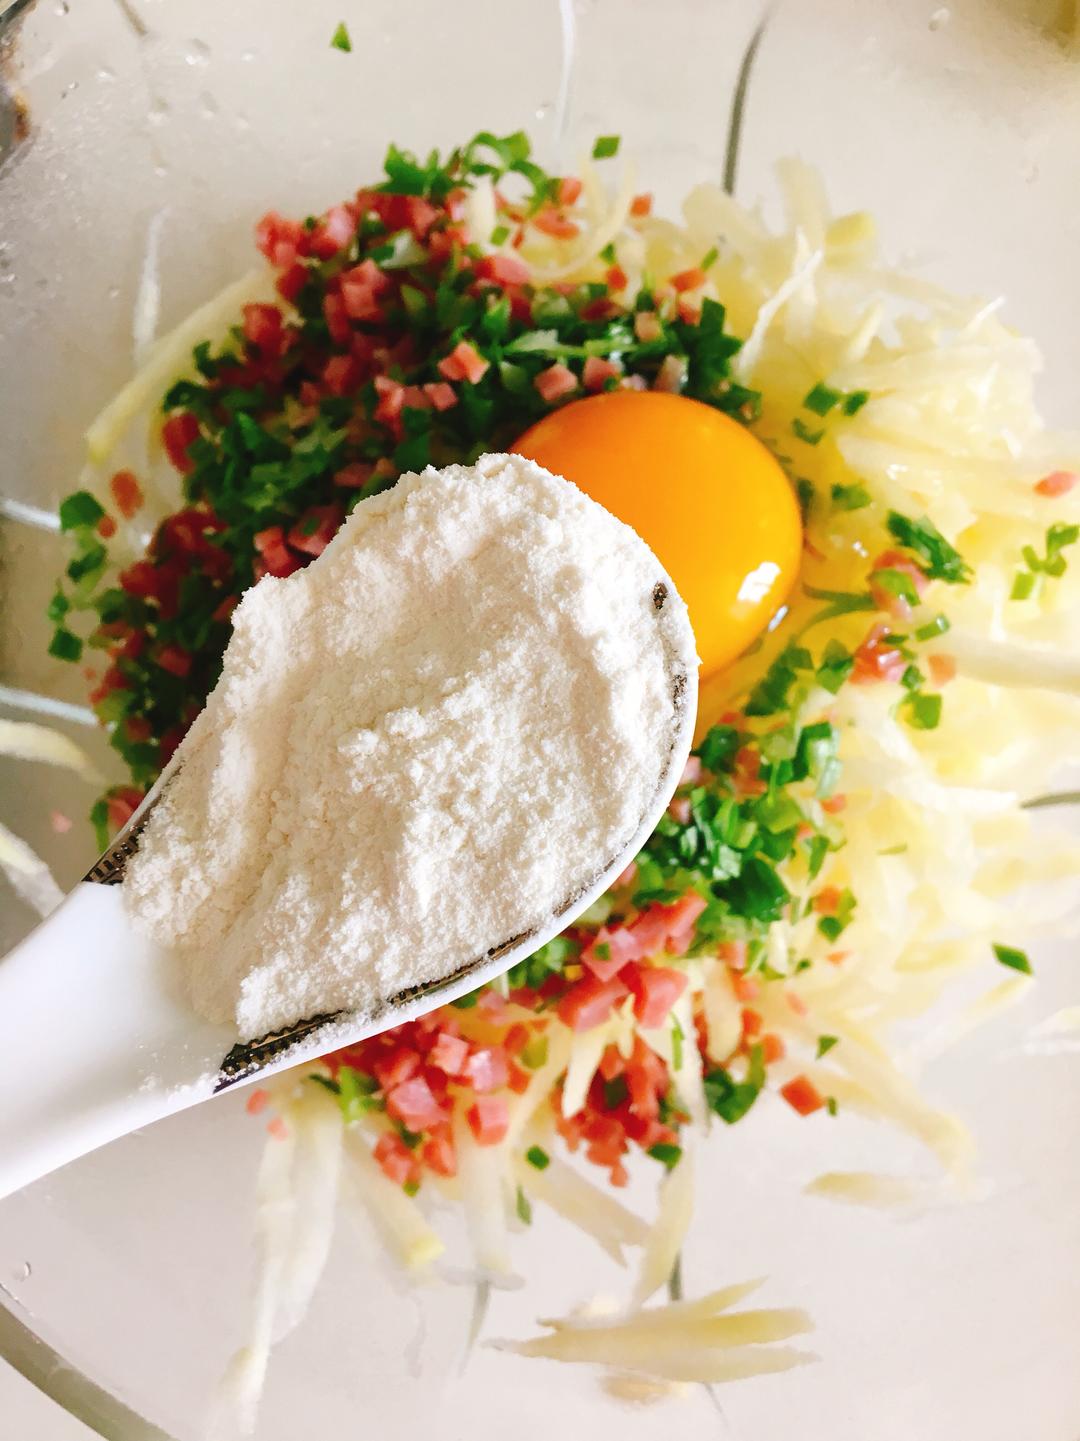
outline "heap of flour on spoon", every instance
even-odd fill
[[[241,600],[219,683],[175,756],[166,792],[152,811],[123,887],[136,923],[178,953],[192,1005],[208,1020],[234,1022],[245,1039],[330,1010],[367,1011],[405,988],[448,975],[564,910],[628,845],[670,773],[684,685],[696,658],[686,610],[654,555],[636,534],[569,483],[516,456],[488,455],[475,465],[404,476],[392,490],[361,502],[317,561],[286,579],[265,578]]]

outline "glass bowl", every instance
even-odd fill
[[[1074,8],[1050,2],[818,0],[761,7],[686,0],[503,0],[503,4],[311,0],[302,6],[256,0],[42,0],[10,8],[0,23],[0,399],[3,441],[2,714],[22,719],[44,708],[114,775],[114,757],[86,723],[78,673],[47,658],[44,610],[61,554],[48,517],[79,471],[84,426],[132,370],[132,308],[148,245],[156,248],[163,329],[251,264],[250,222],[269,207],[319,210],[377,171],[386,142],[443,147],[480,129],[531,131],[542,161],[568,165],[596,133],[619,133],[662,210],[698,180],[729,174],[741,195],[774,205],[771,165],[792,152],[819,166],[837,209],[873,209],[893,256],[964,293],[1005,294],[1011,323],[1036,337],[1048,358],[1043,407],[1064,419],[1080,365],[1078,226],[1073,199],[1080,147]],[[465,1347],[473,1296],[466,1285],[407,1289],[363,1227],[341,1216],[327,1275],[305,1324],[275,1352],[257,1435],[263,1441],[367,1431],[397,1441],[434,1425],[447,1434],[649,1436],[674,1423],[733,1437],[805,1436],[840,1441],[1074,1439],[1080,1420],[1074,1334],[1080,1291],[1074,1196],[1080,1183],[1078,1059],[1067,1047],[1036,1055],[1022,1044],[1040,1018],[1077,997],[1066,946],[1037,952],[1040,983],[1021,1007],[980,1030],[926,1071],[927,1090],[971,1125],[980,1147],[979,1199],[893,1216],[804,1197],[802,1186],[823,1168],[885,1169],[918,1163],[905,1141],[842,1114],[823,1142],[774,1103],[700,1152],[702,1204],[683,1261],[693,1290],[766,1274],[765,1304],[805,1304],[814,1314],[820,1364],[655,1406],[615,1400],[587,1373]],[[251,1214],[262,1129],[232,1096],[112,1146],[0,1204],[0,1353],[62,1407],[115,1441],[200,1438],[224,1359],[244,1340],[252,1273]],[[484,1335],[530,1335],[536,1315],[557,1314],[594,1292],[625,1293],[627,1279],[556,1218],[545,1216],[517,1241],[526,1288],[494,1295]],[[49,811],[83,816],[94,791],[58,772],[3,762],[3,817],[73,883],[94,856],[89,827],[53,834]],[[52,1436],[47,1413],[12,1391],[13,1435]],[[30,928],[32,913],[4,892],[2,944]],[[352,31],[351,55],[329,45],[343,17]],[[645,1177],[634,1175],[631,1203],[652,1205]]]

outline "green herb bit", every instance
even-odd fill
[[[831,488],[831,499],[835,509],[845,511],[852,511],[868,507],[872,502],[872,498],[868,490],[860,483],[854,483],[849,485],[841,484],[833,484]]]
[[[58,626],[54,632],[48,648],[48,653],[58,659],[71,662],[76,662],[81,658],[83,650],[83,641],[71,631],[62,626]]]
[[[841,642],[832,638],[827,644],[821,661],[815,673],[816,682],[831,694],[837,694],[850,675],[854,665],[854,657]]]
[[[1031,597],[1037,586],[1039,577],[1029,570],[1025,571],[1016,571],[1010,593],[1010,600],[1025,600]]]
[[[799,439],[808,445],[817,446],[824,437],[826,432],[824,428],[812,432],[800,418],[796,417],[791,424],[792,433]]]
[[[873,571],[872,578],[874,586],[897,598],[901,599],[912,605],[918,604],[919,596],[911,577],[903,571],[891,567]]]
[[[346,24],[343,20],[337,26],[330,41],[331,47],[346,53],[350,53],[352,49],[351,38]]]
[[[669,1172],[677,1165],[682,1155],[682,1148],[676,1145],[668,1143],[658,1143],[647,1150],[647,1154],[654,1159],[662,1163]]]
[[[843,401],[843,393],[830,387],[823,382],[817,382],[804,398],[802,403],[803,407],[822,417],[826,416],[829,412]]]
[[[788,711],[791,691],[799,681],[800,674],[812,670],[813,662],[810,652],[802,647],[792,643],[784,648],[752,691],[745,709],[748,716],[762,716]]]
[[[510,228],[504,224],[500,224],[495,227],[490,236],[490,243],[494,246],[501,246],[506,242],[510,235]]]
[[[519,1219],[526,1225],[531,1225],[533,1216],[531,1204],[520,1183],[516,1190],[516,1213]]]
[[[85,490],[81,490],[70,495],[61,502],[59,509],[60,529],[65,532],[84,527],[93,527],[105,516],[105,510],[95,497]]]
[[[838,1113],[838,1104],[835,1097],[830,1096],[826,1098],[826,1110],[829,1115],[835,1117]]]
[[[915,639],[923,642],[928,641],[948,632],[951,623],[945,615],[939,613],[930,621],[916,629],[914,633]]]
[[[844,414],[849,417],[857,414],[870,399],[870,392],[862,389],[848,393],[843,403]]]
[[[701,264],[701,269],[707,271],[715,264],[719,257],[719,248],[713,245],[703,258]]]
[[[742,743],[742,736],[734,726],[717,724],[710,728],[696,751],[704,769],[719,775],[726,771]]]
[[[683,1050],[684,1034],[683,1029],[677,1017],[672,1016],[672,1068],[676,1071],[681,1070],[683,1063]]]
[[[816,1058],[820,1059],[826,1055],[831,1049],[839,1043],[839,1036],[824,1034],[818,1037],[816,1052]]]
[[[525,1158],[529,1164],[538,1170],[543,1171],[550,1165],[550,1156],[540,1145],[533,1145],[527,1150]]]
[[[734,1124],[749,1111],[765,1083],[765,1070],[762,1046],[754,1045],[750,1050],[748,1071],[745,1080],[737,1083],[726,1069],[719,1067],[706,1073],[703,1079],[706,1098],[710,1108],[728,1124]]]
[[[593,145],[592,156],[595,159],[613,158],[618,152],[620,145],[620,137],[616,135],[599,136]]]
[[[971,575],[970,568],[956,549],[949,543],[927,517],[915,520],[890,510],[887,520],[887,527],[891,535],[901,546],[914,552],[922,562],[927,575],[930,579],[940,579],[951,584],[964,584],[969,582]]]
[[[904,703],[907,711],[907,721],[914,729],[927,730],[936,729],[940,723],[944,698],[940,694],[912,691],[905,699]]]
[[[994,943],[993,948],[994,955],[1000,964],[1018,972],[1028,975],[1033,975],[1033,968],[1027,953],[1021,950],[1000,944]]]

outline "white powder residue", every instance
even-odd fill
[[[310,1016],[341,1009],[367,1014],[404,988],[445,976],[553,916],[628,845],[666,778],[679,719],[678,687],[696,661],[685,608],[645,542],[575,487],[517,456],[489,455],[473,466],[406,476],[392,490],[360,504],[319,560],[286,580],[265,578],[238,605],[221,680],[177,754],[172,780],[152,813],[123,887],[136,923],[179,953],[194,1009],[215,1022],[234,1021],[247,1039]]]

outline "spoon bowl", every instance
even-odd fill
[[[242,1040],[234,1027],[202,1021],[178,990],[172,953],[134,928],[123,902],[123,877],[152,811],[177,772],[171,767],[161,776],[122,831],[58,909],[0,963],[0,1093],[6,1098],[0,1120],[0,1199],[116,1138],[219,1094],[414,1019],[500,976],[571,924],[627,868],[654,829],[680,781],[692,744],[697,704],[697,672],[660,627],[673,714],[672,741],[658,788],[627,843],[576,886],[547,921],[503,940],[443,977],[387,995],[362,1014],[339,1011],[311,1016],[252,1040]],[[662,609],[664,596],[654,592],[654,610]]]

